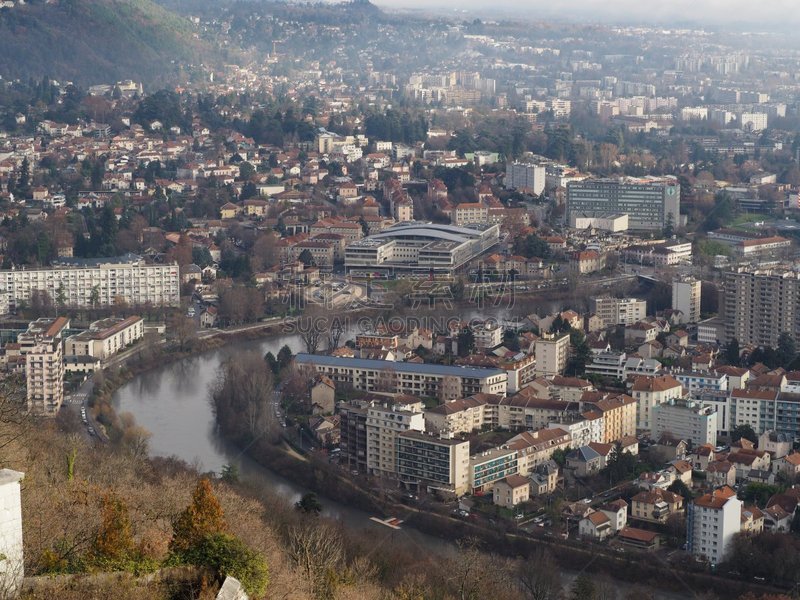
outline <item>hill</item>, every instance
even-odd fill
[[[178,81],[187,77],[182,66],[214,58],[214,53],[201,41],[195,38],[191,23],[149,0],[61,0],[55,3],[36,2],[0,10],[0,76],[11,79],[48,76],[85,85],[131,79],[155,85]]]

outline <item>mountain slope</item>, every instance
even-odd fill
[[[213,54],[203,43],[194,38],[190,22],[148,0],[63,0],[54,4],[28,4],[0,11],[0,74],[5,78],[23,78],[49,76],[82,84],[105,83],[128,78],[154,84],[161,84],[179,79],[181,75],[175,63],[190,63],[212,58]]]

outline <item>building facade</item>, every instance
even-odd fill
[[[694,500],[689,506],[687,512],[687,550],[697,558],[707,560],[713,564],[719,564],[725,559],[732,546],[733,538],[740,531],[741,525],[742,502],[737,498],[734,490],[725,486]]]
[[[407,431],[396,435],[397,449],[396,462],[397,478],[407,486],[418,489],[423,487],[429,491],[444,491],[460,496],[468,492],[469,484],[469,442],[455,439],[441,439],[415,431]]]

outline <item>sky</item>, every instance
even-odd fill
[[[376,5],[387,8],[415,8],[428,9],[436,7],[448,8],[455,11],[460,9],[488,14],[493,10],[501,9],[505,18],[516,13],[522,17],[562,18],[571,21],[584,22],[588,21],[633,22],[660,24],[693,22],[714,25],[726,25],[731,24],[759,26],[769,25],[785,27],[800,24],[800,13],[798,0],[558,0],[494,0],[490,2],[483,0],[372,0]]]

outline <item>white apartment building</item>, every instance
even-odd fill
[[[683,386],[675,379],[669,375],[661,376],[641,376],[636,378],[632,387],[632,395],[637,403],[637,430],[652,430],[655,425],[653,411],[655,407],[683,397]]]
[[[138,316],[131,316],[124,319],[113,317],[94,322],[90,326],[89,330],[67,338],[65,344],[65,356],[90,356],[101,360],[105,360],[136,341],[144,337],[144,320]]]
[[[679,310],[683,313],[682,323],[695,323],[700,321],[701,293],[701,281],[691,277],[685,278],[673,281],[672,288],[672,309]]]
[[[410,405],[396,405],[392,407],[376,406],[370,407],[367,414],[366,427],[367,469],[372,474],[392,477],[396,476],[396,456],[397,452],[396,439],[399,433],[412,430],[417,431],[424,431],[425,425],[424,417],[422,412],[415,412]]]
[[[45,268],[0,270],[0,296],[7,296],[11,305],[15,308],[21,303],[29,303],[34,292],[46,292],[55,303],[74,307],[112,306],[121,300],[131,305],[143,305],[147,303],[158,306],[178,306],[180,302],[180,286],[178,264],[162,265],[146,264],[142,258],[134,255],[128,255],[121,257],[94,259],[70,259],[67,264]]]
[[[423,488],[429,491],[444,491],[460,496],[468,492],[469,486],[469,441],[453,439],[441,439],[415,431],[407,431],[397,434],[397,450],[396,465],[398,479],[413,490]]]
[[[717,440],[717,412],[713,406],[706,406],[690,401],[671,401],[652,408],[654,426],[652,431],[653,439],[659,439],[663,433],[669,433],[678,438],[688,441],[694,446],[706,444],[716,446]]]
[[[725,486],[706,494],[690,503],[687,512],[687,548],[696,558],[708,560],[712,564],[719,564],[725,559],[732,545],[734,536],[740,531],[742,503],[736,496],[735,491]]]
[[[621,298],[599,297],[593,299],[593,312],[602,320],[604,328],[619,324],[626,325],[631,325],[645,319],[646,315],[647,305],[646,300],[641,300],[633,298]]]
[[[524,192],[539,195],[544,191],[546,180],[546,170],[545,166],[527,163],[515,162],[508,166],[505,183],[505,187],[509,189],[514,189]]]
[[[473,334],[476,349],[481,350],[493,349],[501,344],[503,339],[503,329],[497,322],[490,321],[472,323],[470,328]]]
[[[536,377],[540,376],[551,377],[562,373],[566,366],[569,354],[570,344],[570,338],[568,334],[552,334],[544,333],[540,339],[536,340],[535,345],[535,354],[536,360],[535,369]]]
[[[473,203],[461,203],[454,207],[450,212],[451,222],[457,226],[463,226],[471,224],[483,224],[488,222],[488,207],[479,202]]]

